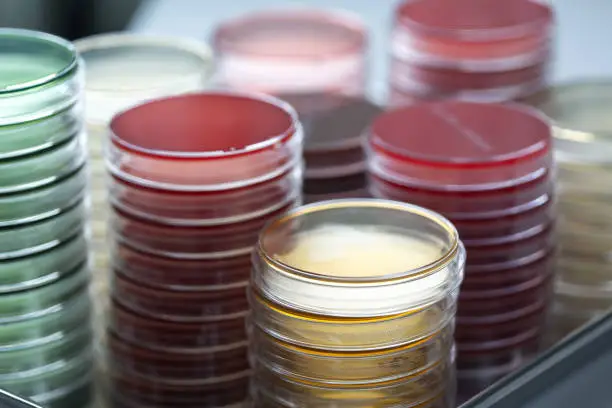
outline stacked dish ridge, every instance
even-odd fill
[[[221,84],[229,88],[254,90],[274,95],[288,102],[297,110],[305,131],[305,145],[304,150],[305,168],[304,197],[306,202],[345,197],[360,197],[366,193],[365,160],[361,142],[364,131],[381,109],[364,97],[367,73],[366,63],[367,41],[366,28],[360,19],[344,11],[298,9],[257,12],[222,23],[215,32],[214,42]]]
[[[146,100],[200,90],[207,85],[212,74],[212,53],[208,47],[196,41],[184,39],[120,33],[96,35],[79,40],[74,44],[85,64],[85,103],[88,140],[91,194],[93,209],[90,213],[94,263],[94,300],[97,305],[97,311],[101,313],[108,298],[108,278],[109,274],[106,230],[108,221],[106,177],[103,155],[103,141],[107,132],[108,123],[115,114]],[[98,312],[96,321],[103,328],[104,320]]]
[[[526,107],[451,101],[419,104],[382,114],[374,123],[369,140],[370,193],[375,197],[411,202],[439,212],[451,220],[457,228],[467,251],[466,276],[460,293],[456,335],[458,354],[457,364],[460,394],[471,394],[520,365],[539,348],[550,298],[554,266],[555,245],[551,139],[551,126],[534,110]]]
[[[138,106],[118,115],[112,120],[106,158],[111,177],[110,186],[113,274],[107,339],[109,395],[113,402],[123,407],[139,407],[143,404],[159,407],[216,407],[240,403],[246,398],[249,378],[245,318],[248,312],[246,293],[250,271],[250,255],[260,230],[267,221],[293,207],[300,201],[302,132],[294,111],[286,104],[273,98],[230,93],[202,93],[157,100]]]
[[[593,318],[606,312],[612,305],[612,224],[610,220],[611,203],[612,137],[612,124],[609,119],[609,112],[612,107],[612,83],[603,79],[561,85],[551,89],[547,101],[539,106],[553,121],[555,128],[555,153],[558,166],[559,228],[560,252],[550,333],[550,342],[555,342]]]
[[[388,103],[392,106],[404,105],[423,100],[452,98],[480,102],[495,102],[537,99],[538,92],[546,88],[551,60],[553,28],[553,12],[550,6],[533,0],[515,0],[502,3],[488,0],[465,0],[458,2],[443,0],[406,0],[397,8],[395,25],[391,40],[391,61]]]
[[[250,299],[252,309],[251,328],[251,361],[253,368],[252,402],[255,407],[333,406],[338,407],[454,407],[455,388],[453,335],[457,296],[463,273],[465,253],[453,226],[440,215],[412,205],[381,200],[345,199],[317,203],[296,209],[270,223],[263,229],[255,252]]]
[[[50,35],[24,30],[0,29],[0,388],[28,398],[46,407],[87,406],[91,401],[92,370],[93,366],[88,286],[89,282],[86,231],[86,157],[82,115],[82,77],[76,52],[70,43]]]

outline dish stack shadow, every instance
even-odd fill
[[[92,333],[90,325],[89,277],[86,230],[87,212],[86,189],[87,184],[85,139],[82,117],[82,75],[76,52],[70,43],[54,36],[25,30],[0,29],[0,388],[28,398],[46,407],[55,408],[90,405],[92,398]]]
[[[250,255],[260,230],[267,221],[296,205],[300,199],[302,133],[294,111],[287,105],[275,99],[231,93],[202,93],[157,100],[133,108],[115,117],[111,123],[107,153],[110,187],[113,273],[108,333],[106,338],[108,395],[113,404],[123,407],[217,407],[239,404],[247,397],[249,374],[245,321],[248,311],[246,292],[250,271]]]
[[[453,333],[458,289],[463,276],[465,254],[454,227],[440,215],[412,205],[380,200],[346,199],[322,202],[299,208],[272,222],[263,230],[255,253],[250,300],[252,308],[251,329],[251,360],[253,368],[252,405],[257,408],[330,406],[353,408],[410,406],[428,408],[454,408],[455,391]]]
[[[450,101],[446,102],[417,104],[381,115],[374,123],[369,141],[370,192],[375,197],[409,202],[437,211],[451,220],[458,230],[467,252],[466,274],[459,298],[456,335],[458,353],[457,364],[460,395],[471,395],[521,365],[540,348],[549,304],[554,270],[555,244],[555,211],[553,196],[551,128],[532,108]]]
[[[200,90],[207,84],[212,73],[212,52],[208,47],[195,41],[182,39],[120,33],[97,35],[79,40],[74,44],[85,65],[85,118],[87,126],[92,210],[90,214],[90,224],[92,232],[94,301],[96,305],[96,322],[103,329],[104,323],[102,316],[108,296],[108,280],[109,276],[107,238],[108,217],[106,172],[104,162],[103,141],[106,135],[109,122],[115,114],[146,100]]]
[[[388,105],[392,107],[402,106],[420,101],[451,98],[479,102],[501,102],[518,100],[530,103],[537,101],[548,84],[552,50],[553,24],[553,12],[550,6],[533,0],[514,0],[501,3],[487,0],[467,0],[459,2],[444,0],[406,0],[398,7],[391,39]]]
[[[360,19],[346,12],[308,9],[286,10],[257,12],[222,23],[215,32],[213,41],[218,63],[219,84],[231,89],[259,91],[276,96],[288,102],[297,110],[305,132],[304,158],[305,164],[304,198],[306,202],[345,197],[360,197],[366,193],[365,159],[361,145],[362,137],[372,118],[380,112],[380,108],[364,97],[367,74],[366,62],[367,40],[366,28]]]
[[[610,174],[612,170],[612,125],[609,120],[609,110],[612,106],[612,83],[604,81],[590,81],[561,85],[551,89],[548,100],[538,107],[553,120],[555,128],[555,153],[558,167],[559,235],[560,252],[550,333],[550,342],[554,343],[593,318],[602,314],[612,307],[612,261],[612,225],[609,214],[612,207]]]

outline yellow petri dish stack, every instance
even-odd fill
[[[263,229],[253,259],[254,263],[250,296],[252,311],[250,326],[251,362],[254,371],[251,394],[253,407],[333,406],[338,407],[418,407],[453,407],[455,394],[453,333],[458,289],[463,277],[465,253],[452,224],[436,213],[412,205],[374,199],[347,199],[316,203],[296,209],[276,220]]]
[[[612,118],[609,113],[612,108],[612,81],[599,80],[595,81],[570,83],[551,89],[546,100],[538,107],[553,120],[555,128],[555,153],[558,169],[559,238],[561,250],[559,258],[549,342],[555,342],[612,306]]]

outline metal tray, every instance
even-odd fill
[[[3,408],[43,408],[39,406],[20,397],[14,395],[0,389],[0,407]]]
[[[460,407],[462,408],[612,408],[612,312],[609,313],[587,325],[581,330],[567,338],[529,365],[494,385]]]

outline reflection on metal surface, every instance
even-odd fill
[[[3,408],[41,408],[41,407],[20,397],[11,394],[5,391],[0,390],[0,406]]]

